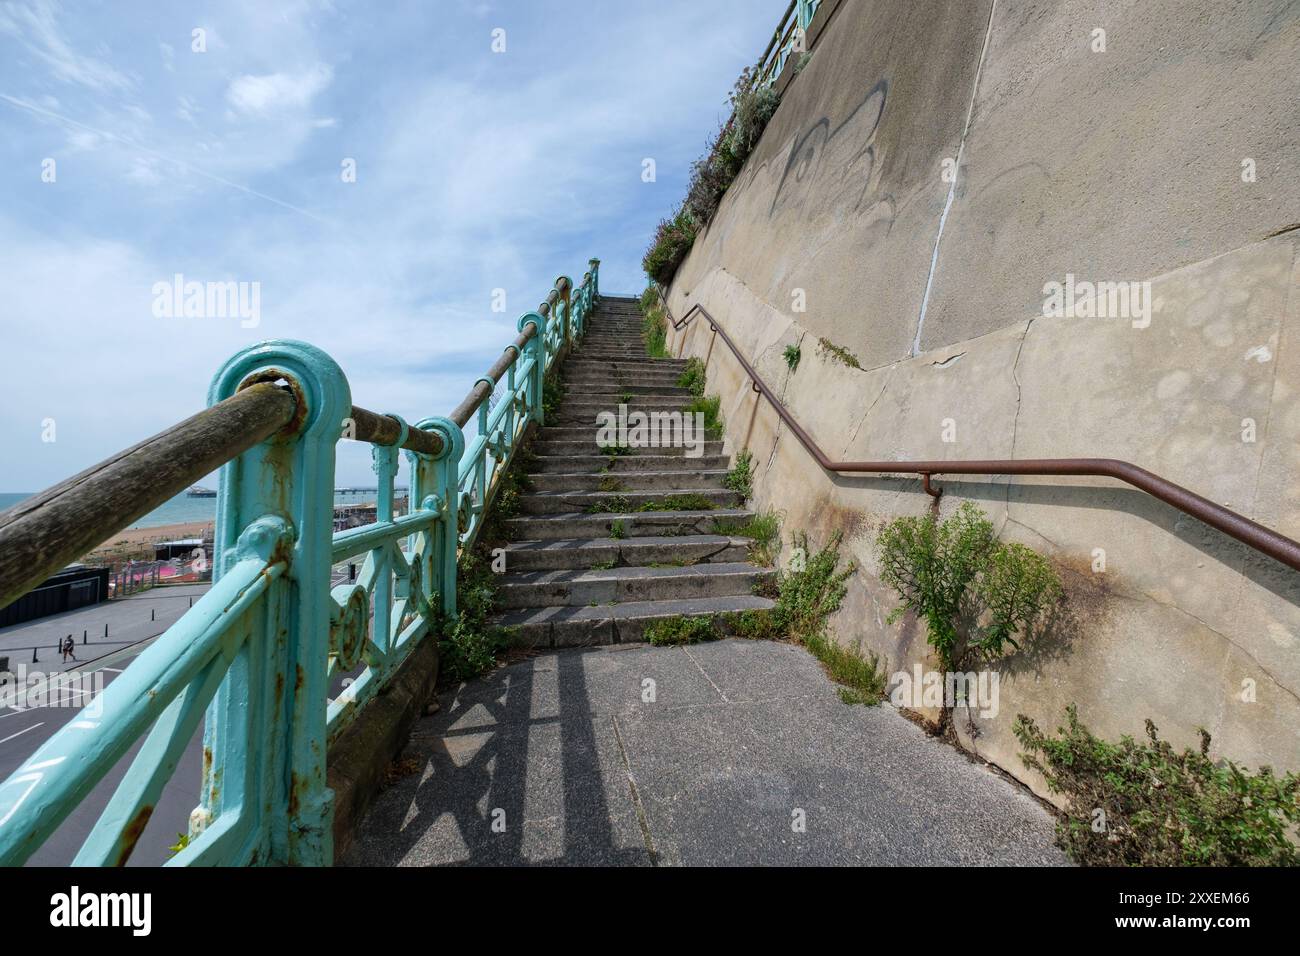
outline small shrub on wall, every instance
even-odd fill
[[[941,522],[936,515],[898,518],[884,526],[877,537],[881,581],[896,591],[903,603],[888,616],[891,624],[909,610],[926,626],[928,643],[936,650],[944,672],[966,671],[973,665],[993,661],[1037,635],[1035,627],[1043,622],[1063,595],[1058,575],[1044,557],[1021,545],[998,542],[991,523],[978,507],[967,501],[949,518]]]

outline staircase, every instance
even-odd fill
[[[723,484],[729,465],[720,440],[707,441],[701,457],[687,458],[682,447],[637,448],[613,457],[597,445],[598,413],[615,412],[624,400],[629,410],[684,410],[694,396],[676,383],[686,364],[685,360],[648,358],[641,337],[641,312],[635,298],[602,296],[581,343],[560,370],[567,389],[557,414],[549,418],[532,443],[533,459],[523,462],[527,477],[519,515],[504,522],[510,540],[498,595],[502,611],[494,623],[516,629],[519,643],[536,648],[644,642],[648,624],[676,617],[712,617],[718,634],[727,633],[737,613],[772,607],[773,601],[755,594],[754,587],[773,573],[748,561],[749,539],[725,532],[753,517],[741,497]],[[673,495],[691,495],[699,510],[638,510]],[[620,510],[604,510],[613,500]]]

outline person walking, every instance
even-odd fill
[[[65,664],[69,658],[74,661],[78,660],[75,655],[75,644],[72,635],[68,635],[62,644],[63,658]]]

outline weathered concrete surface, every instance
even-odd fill
[[[517,663],[442,696],[443,711],[416,726],[408,752],[421,768],[379,797],[345,861],[357,865],[518,864],[650,865],[1061,864],[1050,815],[1020,788],[930,737],[887,705],[874,708],[845,705],[814,659],[799,647],[763,642],[732,640],[683,648],[634,647],[554,652]],[[645,701],[646,681],[653,681],[654,701]],[[807,823],[801,833],[792,824],[800,817]]]
[[[1297,159],[1299,5],[1105,4],[1108,53],[1086,49],[1100,5],[998,1],[931,291],[919,355],[909,355],[946,197],[937,187],[942,158],[955,155],[981,49],[963,31],[988,27],[988,4],[970,4],[961,35],[911,33],[908,17],[935,13],[926,3],[882,17],[879,3],[848,4],[836,15],[710,229],[697,242],[669,292],[675,315],[703,302],[830,456],[845,459],[1111,456],[1132,461],[1294,537],[1300,537],[1300,275],[1297,259],[1300,183],[1277,172]],[[1175,743],[1195,745],[1198,726],[1214,734],[1213,753],[1253,766],[1300,766],[1300,576],[1141,493],[1105,479],[939,478],[944,515],[970,499],[989,513],[1003,536],[1049,554],[1064,573],[1071,600],[1052,641],[1003,667],[1001,713],[979,721],[972,749],[1035,786],[1009,730],[1017,712],[1055,727],[1067,702],[1101,735],[1139,734],[1148,715]],[[874,531],[884,521],[931,505],[914,478],[829,476],[797,444],[702,321],[669,336],[674,355],[706,358],[709,390],[723,396],[728,452],[748,446],[758,463],[752,507],[780,509],[786,530],[808,529],[816,543],[838,528],[861,569],[835,622],[841,638],[884,654],[892,670],[932,663],[921,627],[884,622],[896,599],[875,580]],[[1042,285],[1069,272],[1088,280],[1151,280],[1152,320],[1044,317]],[[966,99],[938,97],[920,113],[890,114],[918,63],[966,84]],[[869,90],[883,78],[891,89],[879,123],[855,132],[851,90]],[[849,140],[808,151],[794,145],[825,118]],[[889,199],[901,212],[874,238],[865,211]],[[850,350],[865,368],[849,368],[818,346],[820,336]],[[789,194],[772,168],[777,156],[789,157],[800,192]],[[930,225],[906,224],[901,211],[920,205],[934,213]],[[781,357],[786,345],[799,344],[803,358],[793,375]],[[1255,158],[1258,182],[1240,182],[1242,156]],[[807,313],[790,312],[794,288],[806,292]],[[1106,115],[1120,135],[1094,127]],[[907,153],[906,171],[887,159]]]

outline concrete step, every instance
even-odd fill
[[[586,441],[538,441],[531,446],[535,455],[546,457],[577,455],[589,457],[608,453],[597,444],[595,429]],[[722,455],[723,442],[719,440],[707,440],[696,445],[694,450],[685,447],[633,448],[630,455],[610,456],[611,457],[634,457],[641,454],[653,454],[657,456],[673,456],[686,459],[688,451],[696,457]]]
[[[698,564],[705,562],[742,562],[748,559],[750,539],[722,535],[703,535],[654,536],[620,539],[605,537],[511,542],[506,546],[505,565],[508,572],[542,570],[590,568],[597,565],[614,566],[636,566],[681,561]]]
[[[712,617],[719,636],[734,634],[737,617],[746,611],[768,611],[775,605],[772,600],[750,594],[690,600],[635,602],[595,607],[556,607],[524,609],[506,612],[494,618],[492,623],[514,629],[516,639],[520,644],[536,648],[555,648],[644,642],[646,627],[655,621],[679,616]]]
[[[642,472],[619,475],[584,472],[550,473],[529,475],[529,480],[533,490],[540,492],[569,491],[582,491],[612,495],[620,494],[629,490],[646,491],[668,491],[675,489],[724,489],[723,482],[728,472],[721,469],[704,470]]]
[[[582,391],[599,390],[607,390],[618,392],[628,386],[678,387],[683,372],[672,370],[637,371],[622,369],[611,369],[606,371],[585,371],[564,375],[564,381],[567,387]]]
[[[554,473],[594,473],[603,472],[615,475],[628,475],[666,471],[681,471],[684,463],[682,456],[647,454],[627,456],[579,455],[565,455],[549,456],[536,454],[529,466],[529,473],[535,476]],[[693,459],[687,459],[692,467],[697,467],[703,471],[725,469],[730,465],[729,457],[720,454],[706,455]]]
[[[756,585],[773,577],[775,572],[744,562],[661,567],[631,566],[605,569],[524,571],[502,575],[498,583],[498,607],[505,610],[550,607],[579,607],[631,602],[688,600],[752,594]]]
[[[555,410],[555,419],[547,419],[548,423],[571,425],[576,424],[595,424],[597,415],[604,411],[617,413],[619,404],[626,404],[629,410],[656,411],[682,411],[694,400],[694,396],[661,396],[634,394],[632,401],[621,403],[618,395],[612,396],[613,401],[594,400],[587,396],[578,395],[563,400]]]
[[[565,377],[571,373],[621,371],[644,372],[670,371],[680,375],[685,369],[689,362],[679,359],[664,359],[644,357],[626,360],[618,359],[589,359],[580,352],[577,357],[571,358],[564,363],[563,370]]]
[[[706,501],[714,508],[738,507],[743,504],[743,498],[736,492],[723,488],[696,487],[683,489],[631,490],[616,492],[586,491],[553,491],[524,494],[519,497],[520,512],[525,515],[546,515],[619,511],[641,512],[643,508],[647,511],[675,511],[691,509],[704,509]],[[687,505],[673,499],[689,498]]]
[[[617,521],[624,537],[632,537],[716,534],[718,522],[739,524],[754,518],[754,511],[737,508],[719,508],[699,511],[643,512],[590,514],[578,513],[520,516],[502,521],[507,538],[511,540],[551,540],[567,538],[593,538],[610,535]]]
[[[611,397],[616,398],[625,392],[635,396],[648,395],[675,396],[689,401],[695,397],[688,389],[674,384],[656,384],[642,385],[629,382],[620,384],[596,382],[581,382],[575,383],[566,381],[565,399],[584,398],[590,401],[606,401]]]
[[[559,423],[549,424],[541,429],[537,435],[538,441],[588,441],[597,440],[602,427],[594,421],[579,424]],[[663,428],[677,420],[664,417],[676,414],[680,416],[686,414],[667,409],[647,409],[643,412],[650,416],[650,422],[663,422]],[[707,438],[721,440],[721,431],[716,429],[714,434],[705,435]],[[607,410],[617,416],[618,405]],[[637,409],[629,408],[628,415]]]

